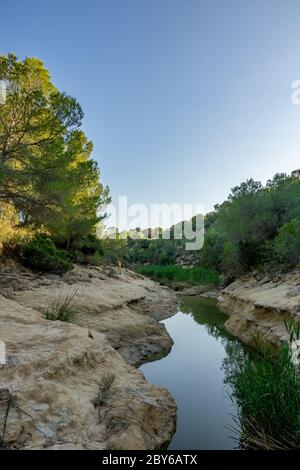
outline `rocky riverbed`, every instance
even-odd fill
[[[172,345],[172,341],[165,329],[158,321],[171,315],[176,311],[177,299],[174,292],[130,271],[120,268],[76,267],[71,271],[62,276],[34,274],[10,261],[0,265],[0,339],[6,343],[7,364],[0,366],[0,419],[3,423],[7,410],[8,414],[5,435],[5,444],[19,448],[158,449],[166,445],[174,433],[176,417],[176,405],[169,392],[164,389],[147,383],[142,373],[134,367],[156,355],[168,353]],[[76,313],[71,323],[46,320],[44,314],[51,303],[59,296],[69,295],[74,294],[72,307]]]

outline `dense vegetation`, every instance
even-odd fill
[[[133,264],[168,265],[180,262],[189,257],[192,266],[196,265],[213,269],[223,274],[228,281],[253,269],[265,270],[269,271],[280,270],[286,271],[297,267],[300,260],[300,173],[297,169],[290,176],[283,174],[277,174],[264,186],[259,182],[250,179],[238,186],[233,188],[227,200],[220,205],[215,206],[215,210],[205,216],[205,237],[204,246],[200,251],[187,253],[184,249],[185,240],[164,239],[150,240],[146,239],[130,240],[120,251],[120,256],[126,261]]]
[[[222,204],[215,207],[215,212],[208,214],[205,219],[206,233],[204,247],[199,254],[199,262],[205,266],[213,267],[219,271],[226,273],[229,278],[246,272],[254,268],[265,270],[288,270],[298,266],[300,259],[300,184],[299,171],[294,171],[292,175],[278,174],[264,186],[260,183],[251,179],[233,189],[227,200]]]
[[[139,273],[150,276],[150,277],[160,281],[173,281],[180,282],[197,285],[198,284],[206,284],[217,285],[219,282],[219,276],[217,272],[208,268],[201,267],[201,266],[188,269],[183,268],[182,266],[174,265],[145,265],[143,266],[137,266],[136,269]]]
[[[51,239],[41,235],[37,235],[36,237],[28,241],[22,248],[22,252],[18,253],[20,261],[25,265],[35,271],[47,271],[57,273],[62,273],[72,268],[71,257],[65,250],[59,250]]]
[[[54,242],[58,248],[63,248],[73,253],[75,259],[82,247],[93,245],[92,254],[102,249],[96,238],[96,226],[100,219],[98,208],[108,201],[108,189],[103,187],[99,180],[99,170],[96,163],[91,157],[92,145],[80,128],[83,115],[82,109],[75,99],[61,92],[52,84],[49,73],[40,60],[33,58],[18,61],[15,55],[0,56],[0,81],[5,84],[6,98],[0,105],[0,243],[17,246],[23,260],[33,255],[32,262],[35,268],[45,270],[49,261],[49,269],[61,271],[71,266],[64,253],[59,254],[50,241]],[[41,233],[44,238],[38,237]],[[28,248],[24,246],[29,242]]]

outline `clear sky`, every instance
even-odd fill
[[[276,172],[288,172],[300,166],[300,106],[291,104],[291,83],[300,78],[300,0],[50,0],[10,0],[1,3],[0,53],[15,52],[19,57],[36,56],[43,60],[58,88],[77,98],[85,111],[84,130],[94,143],[94,158],[99,162],[103,182],[109,185],[114,201],[120,195],[128,195],[130,202],[148,203],[203,203],[207,211],[226,198],[231,187],[251,176],[264,182]]]

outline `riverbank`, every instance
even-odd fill
[[[8,410],[8,417],[3,444],[13,448],[58,449],[155,449],[167,447],[175,431],[176,417],[176,404],[170,393],[172,387],[167,386],[168,390],[148,383],[137,367],[158,357],[167,357],[166,364],[175,354],[167,356],[174,342],[163,324],[157,322],[172,316],[178,309],[178,297],[189,296],[190,302],[198,304],[201,297],[219,298],[218,307],[228,315],[225,328],[244,343],[251,344],[257,333],[266,342],[278,345],[288,337],[283,320],[291,318],[299,319],[300,291],[300,276],[299,271],[275,277],[257,275],[245,276],[220,291],[209,286],[172,285],[173,289],[160,285],[141,275],[123,268],[109,267],[76,267],[63,275],[35,274],[10,259],[0,265],[0,324],[1,340],[5,341],[7,349],[7,364],[1,367],[0,402],[0,423],[2,427]],[[73,323],[45,320],[45,314],[53,302],[72,294]],[[209,306],[205,304],[205,313],[210,312],[207,324],[213,321]],[[180,311],[170,324],[176,325],[180,316]],[[182,336],[181,325],[177,333]],[[201,318],[205,314],[201,306]],[[215,325],[211,331],[214,337]],[[196,313],[195,320],[200,321]]]
[[[9,410],[4,442],[11,447],[24,448],[158,449],[167,445],[175,430],[176,404],[167,390],[147,383],[142,374],[134,367],[146,361],[156,354],[166,354],[172,346],[172,341],[165,329],[158,321],[171,315],[176,311],[177,298],[174,292],[128,270],[116,268],[76,267],[62,276],[48,275],[36,275],[10,261],[1,265],[0,298],[0,324],[1,338],[7,345],[7,364],[1,367],[1,419]],[[45,320],[44,314],[57,295],[64,296],[72,291],[74,295],[72,307],[75,313],[71,323]]]
[[[292,320],[300,321],[300,271],[295,271],[286,274],[266,275],[254,273],[250,274],[239,279],[234,282],[221,291],[218,305],[221,310],[229,316],[226,322],[226,327],[232,334],[248,344],[253,345],[257,336],[262,342],[271,344],[277,347],[284,341],[288,340],[288,333],[284,324],[285,320]]]

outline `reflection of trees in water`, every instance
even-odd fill
[[[234,423],[228,426],[233,433],[232,437],[236,442],[238,447],[242,449],[261,449],[266,448],[274,449],[283,444],[290,449],[294,441],[294,437],[287,433],[289,441],[287,443],[282,439],[276,440],[272,437],[274,433],[267,432],[266,417],[260,413],[256,416],[252,416],[252,411],[249,412],[249,399],[253,399],[253,393],[250,393],[255,386],[257,377],[252,375],[248,376],[249,370],[244,367],[249,361],[253,366],[255,371],[258,367],[262,360],[257,351],[242,344],[226,330],[225,325],[227,316],[218,310],[215,299],[193,297],[187,297],[182,300],[181,311],[184,313],[190,314],[197,323],[206,329],[208,334],[222,344],[225,352],[225,356],[222,362],[221,369],[224,375],[224,383],[225,389],[234,405],[236,416],[233,417]],[[257,399],[260,405],[263,396],[257,394]],[[270,392],[268,383],[265,388],[268,393]],[[270,405],[265,408],[270,410]],[[270,377],[271,381],[276,379]],[[250,388],[246,387],[248,382]],[[286,386],[282,388],[286,391]]]
[[[181,308],[181,312],[191,314],[194,320],[199,324],[205,327],[205,328],[210,335],[217,339],[221,339],[225,336],[231,336],[226,331],[224,324],[226,320],[226,315],[220,312],[216,306],[216,300],[210,298],[188,297],[184,297],[182,301]]]
[[[195,296],[196,297],[183,297],[180,311],[183,313],[191,314],[194,320],[199,324],[205,327],[207,332],[216,339],[221,341],[222,345],[225,347],[229,341],[236,341],[232,335],[225,329],[225,322],[228,317],[217,308],[215,299]]]
[[[235,394],[234,384],[236,375],[239,373],[239,365],[244,358],[247,353],[243,345],[236,340],[232,341],[228,341],[224,344],[226,355],[223,361],[222,365],[222,369],[224,372],[224,384],[226,385],[229,397],[234,403],[237,410],[237,415],[233,417],[235,424],[234,428],[231,427],[233,434],[233,439],[237,442],[237,447],[241,449],[246,448],[244,440],[241,436],[241,423],[243,419],[242,407],[238,406],[236,399]]]
[[[225,374],[225,383],[231,384],[233,375],[235,375],[239,369],[238,366],[245,356],[245,348],[236,340],[231,342],[227,342],[224,346],[225,346],[226,356],[223,361],[222,368]]]
[[[227,316],[224,314],[217,308],[215,299],[194,297],[183,297],[181,307],[181,312],[191,314],[194,320],[205,328],[209,335],[210,335],[220,342],[224,348],[226,355],[222,363],[221,369],[224,371],[224,383],[231,400],[236,404],[233,385],[233,380],[239,369],[238,366],[247,353],[244,346],[232,335],[226,330],[225,323]],[[239,447],[246,447],[245,446],[237,431],[236,436],[237,443]],[[237,425],[238,429],[241,417],[241,411],[239,408],[237,412],[238,416],[235,418]]]

